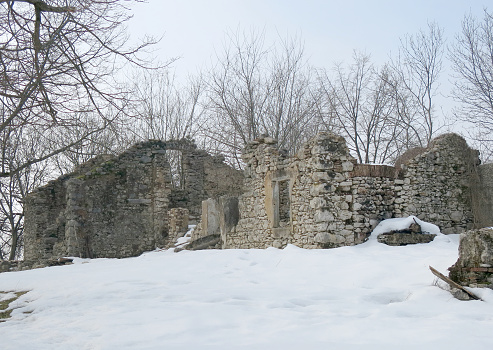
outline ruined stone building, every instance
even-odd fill
[[[152,141],[137,144],[117,157],[97,157],[77,169],[71,174],[65,175],[28,195],[25,205],[25,260],[40,260],[63,256],[94,257],[123,257],[134,256],[157,247],[164,247],[175,240],[177,231],[187,224],[188,214],[192,219],[201,216],[201,202],[207,198],[241,193],[242,173],[224,164],[222,157],[214,157],[199,149],[191,141],[181,140],[168,142]],[[174,172],[170,160],[172,155],[180,164]]]
[[[321,133],[309,141],[293,157],[278,149],[275,139],[266,137],[250,142],[244,150],[243,158],[245,165],[243,173],[229,167],[220,159],[199,150],[189,141],[151,142],[138,144],[117,157],[95,159],[69,174],[54,181],[30,194],[26,203],[25,259],[42,259],[63,256],[102,257],[120,257],[136,255],[156,247],[167,247],[186,223],[187,214],[200,222],[193,234],[191,248],[248,248],[283,247],[290,243],[305,248],[328,248],[362,243],[376,224],[383,219],[413,215],[439,226],[444,233],[459,233],[473,227],[492,225],[493,199],[492,165],[479,165],[478,152],[470,148],[461,136],[449,134],[436,138],[427,149],[423,149],[398,167],[358,164],[349,151],[343,138],[331,133]],[[171,151],[179,151],[182,162],[179,185],[174,184],[169,157]]]
[[[237,224],[225,228],[209,224],[220,221],[206,218],[217,213],[221,218],[222,204],[210,202],[213,210],[203,210],[202,228],[197,232],[198,238],[212,234],[221,235],[222,248],[264,248],[269,246],[282,247],[289,243],[306,248],[323,248],[357,244],[363,242],[377,223],[387,218],[415,215],[421,219],[438,225],[443,233],[459,233],[476,226],[491,225],[491,211],[492,186],[485,179],[491,179],[492,166],[479,166],[478,152],[468,147],[464,139],[456,134],[447,134],[433,140],[429,147],[408,160],[399,168],[382,165],[358,164],[351,155],[342,137],[329,133],[321,133],[304,145],[295,156],[290,157],[277,149],[275,140],[267,137],[253,141],[246,147],[243,157],[246,165],[244,192],[239,198],[239,215]]]

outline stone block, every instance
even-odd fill
[[[341,173],[335,173],[334,180],[336,182],[342,182],[346,180],[346,177]]]
[[[362,204],[358,203],[354,203],[353,205],[353,209],[354,211],[358,211],[361,210],[362,206]]]
[[[334,216],[331,212],[324,210],[316,210],[314,216],[314,221],[318,223],[321,222],[330,222],[334,220]]]
[[[428,243],[434,240],[436,236],[435,234],[411,233],[386,233],[380,234],[377,238],[378,242],[391,246],[403,246],[411,244]]]
[[[450,219],[455,222],[461,222],[464,218],[464,213],[461,211],[455,211],[450,213]]]
[[[337,234],[333,234],[331,235],[330,236],[330,242],[335,246],[341,246],[346,244],[346,237],[342,235]]]
[[[331,243],[331,234],[327,232],[320,232],[314,237],[314,241],[323,245],[325,245]]]
[[[355,165],[351,162],[349,162],[345,161],[347,162],[342,162],[342,170],[345,172],[349,172],[353,170],[354,166]]]
[[[338,212],[338,216],[342,221],[348,220],[352,218],[352,213],[350,211],[346,210],[341,210]]]
[[[310,207],[313,209],[318,209],[323,208],[327,205],[327,201],[324,199],[320,197],[316,197],[311,200],[310,201]]]
[[[331,187],[326,184],[321,183],[323,184],[316,184],[310,187],[310,195],[313,196],[317,196],[330,192]]]
[[[223,196],[219,199],[220,209],[220,231],[223,238],[237,225],[240,217],[238,197]]]
[[[342,210],[348,210],[349,208],[349,204],[346,202],[342,202],[339,204],[339,208]]]
[[[326,172],[315,172],[312,174],[312,178],[314,182],[328,181],[330,178],[328,173]]]

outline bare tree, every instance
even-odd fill
[[[156,71],[140,71],[134,79],[135,85],[134,90],[139,102],[134,105],[135,110],[134,114],[139,117],[132,127],[135,139],[161,139],[166,140],[196,137],[201,127],[203,112],[203,107],[200,102],[204,91],[204,83],[201,76],[190,78],[182,85],[178,84],[170,70]]]
[[[386,74],[381,77],[389,86],[389,92],[392,98],[394,106],[394,124],[398,127],[392,135],[395,150],[395,158],[399,156],[409,149],[417,147],[422,147],[426,145],[426,128],[420,121],[420,109],[419,104],[402,80],[402,77],[391,68],[386,70]]]
[[[318,96],[315,90],[312,70],[305,61],[303,47],[299,40],[284,40],[279,48],[274,48],[269,66],[271,84],[266,113],[262,119],[264,131],[279,141],[279,146],[293,152],[309,137],[316,131],[317,111],[316,107]]]
[[[353,63],[346,67],[341,64],[335,64],[333,77],[326,71],[322,71],[319,77],[325,103],[326,112],[322,114],[322,122],[334,131],[345,136],[351,149],[360,163],[381,163],[388,162],[395,154],[395,137],[399,130],[399,126],[395,118],[395,107],[392,92],[392,87],[389,83],[389,71],[386,66],[379,71],[371,64],[369,55],[355,52]]]
[[[5,259],[12,260],[22,258],[23,226],[24,219],[23,202],[28,192],[45,182],[49,175],[49,167],[47,162],[40,162],[24,168],[23,170],[15,173],[12,176],[0,179],[0,259]],[[9,136],[12,145],[8,149],[10,154],[6,154],[11,162],[15,162],[19,159],[29,159],[36,151],[40,147],[45,146],[38,144],[36,139],[32,139],[28,128],[22,128],[24,129],[12,130]],[[15,168],[18,164],[12,164]]]
[[[53,175],[60,175],[72,172],[74,168],[86,162],[92,158],[99,155],[114,155],[124,150],[130,146],[133,140],[129,136],[129,132],[125,130],[126,124],[124,118],[112,117],[114,121],[102,130],[96,133],[90,132],[99,128],[98,124],[99,120],[89,113],[76,116],[82,123],[79,125],[59,128],[60,132],[55,135],[51,136],[51,143],[50,148],[56,150],[74,142],[74,140],[80,140],[74,146],[59,153],[48,160]],[[135,125],[135,118],[131,118],[134,119],[132,125]]]
[[[268,134],[278,139],[280,147],[293,152],[312,129],[317,111],[311,69],[304,60],[303,47],[298,40],[285,40],[279,45],[266,46],[264,35],[256,33],[247,34],[238,32],[229,36],[223,54],[218,56],[218,63],[207,78],[208,94],[208,112],[209,122],[206,137],[219,148],[228,153],[234,159],[236,164],[240,164],[239,155],[246,142],[259,137],[262,134]]]
[[[134,105],[135,110],[134,114],[138,117],[126,131],[131,140],[137,141],[150,139],[173,140],[187,139],[197,141],[203,140],[200,134],[202,128],[204,108],[201,100],[204,90],[204,83],[201,76],[191,77],[183,84],[179,84],[170,70],[139,71],[134,79],[135,83],[134,91],[139,102]],[[183,161],[182,152],[178,150],[166,150],[172,177],[172,184],[180,189],[184,183]]]
[[[443,30],[435,23],[429,23],[427,32],[422,30],[418,33],[413,35],[408,35],[402,39],[398,57],[392,62],[393,74],[399,78],[399,82],[400,88],[405,90],[400,95],[401,102],[407,101],[407,111],[415,110],[410,113],[406,113],[407,117],[413,116],[412,122],[415,126],[423,131],[423,134],[417,133],[415,135],[418,139],[421,146],[426,146],[432,138],[437,129],[436,123],[435,106],[435,99],[439,85],[438,81],[442,68],[442,59],[444,51],[444,47]],[[404,94],[408,96],[403,99]]]
[[[340,63],[334,65],[334,78],[330,77],[327,71],[323,71],[320,81],[324,96],[327,102],[329,121],[328,123],[332,123],[333,118],[336,122],[337,126],[343,134],[347,137],[350,144],[349,146],[356,155],[360,163],[364,162],[365,156],[362,149],[360,132],[364,103],[365,94],[370,79],[371,73],[373,68],[370,63],[370,56],[355,52],[353,64],[347,69]]]
[[[45,162],[57,156],[76,164],[95,151],[90,149],[108,133],[109,127],[116,127],[116,123],[122,115],[128,115],[128,89],[118,81],[118,72],[127,65],[149,66],[138,54],[154,42],[148,41],[134,47],[128,47],[124,24],[130,18],[122,0],[55,0],[51,1],[35,0],[0,0],[0,175],[1,180],[0,217],[1,227],[4,231],[1,240],[10,248],[9,259],[21,249],[22,216],[22,199],[33,186],[39,186],[43,177],[36,172],[48,166]]]
[[[456,75],[454,80],[455,88],[453,92],[454,98],[461,104],[455,111],[455,115],[459,120],[472,123],[475,131],[475,137],[480,143],[483,150],[488,151],[492,149],[493,117],[493,15],[484,9],[484,16],[482,22],[470,15],[464,18],[462,24],[462,31],[456,38],[455,42],[448,52]]]
[[[108,109],[124,111],[126,95],[116,78],[116,74],[127,62],[141,66],[147,63],[135,55],[153,42],[146,42],[137,47],[126,49],[127,36],[124,31],[124,24],[130,18],[121,0],[56,0],[48,2],[40,0],[0,0],[0,29],[2,33],[0,47],[0,101],[3,113],[0,123],[0,132],[10,128],[23,128],[32,125],[33,138],[43,139],[45,144],[51,144],[50,137],[58,134],[66,128],[84,126],[78,116],[89,112],[100,119],[95,128],[90,130],[56,149],[44,148],[38,150],[31,158],[14,163],[3,157],[1,161],[0,177],[8,177],[30,166],[71,148],[90,136],[104,129],[114,121],[108,117]],[[3,146],[8,145],[7,140],[3,140]],[[114,113],[112,117],[120,114]]]

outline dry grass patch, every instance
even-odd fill
[[[0,322],[3,322],[10,318],[12,312],[15,308],[8,309],[10,304],[15,301],[20,297],[28,292],[29,291],[21,291],[19,292],[13,292],[11,293],[15,295],[13,297],[5,299],[6,300],[0,300]],[[0,297],[3,293],[5,292],[0,292]]]

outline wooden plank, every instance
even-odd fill
[[[482,299],[473,293],[469,291],[462,286],[452,280],[446,276],[442,274],[437,270],[430,266],[429,267],[430,269],[433,274],[448,284],[453,288],[459,289],[466,293],[468,295],[473,299],[482,301]]]

